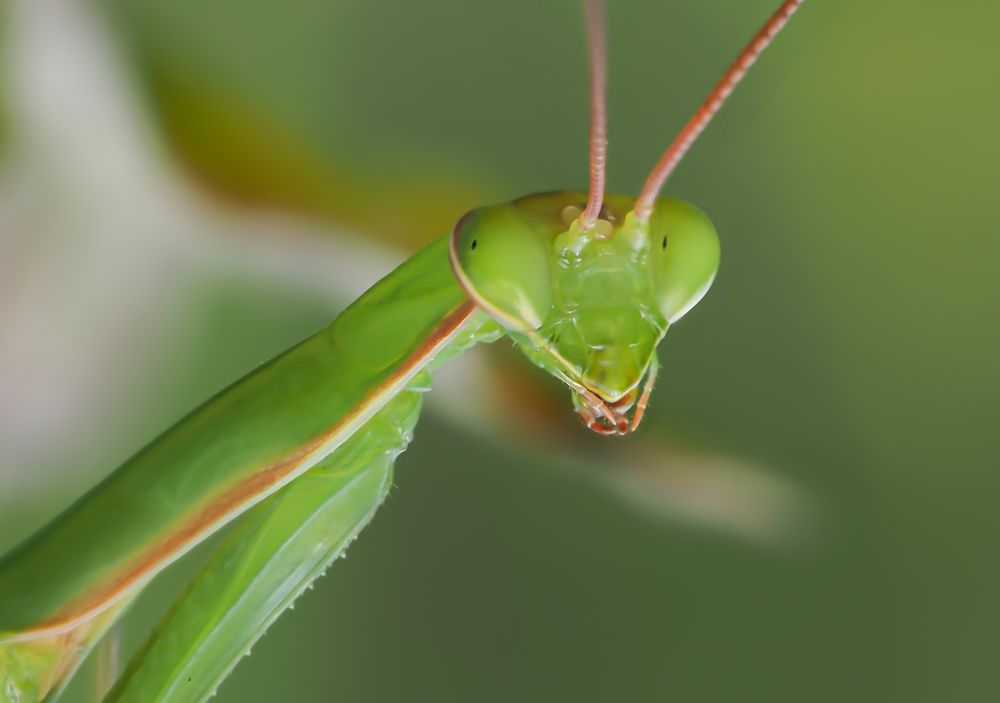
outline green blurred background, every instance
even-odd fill
[[[1000,392],[996,209],[1000,155],[998,4],[809,1],[749,76],[666,188],[709,212],[723,239],[723,264],[714,289],[662,346],[663,372],[644,431],[746,459],[802,494],[810,515],[778,546],[647,514],[510,440],[485,440],[429,413],[397,468],[397,488],[361,541],[266,636],[219,691],[223,701],[845,701],[982,701],[1000,698],[1000,606],[997,397]],[[249,275],[238,265],[241,223],[286,217],[340,246],[337,233],[411,249],[441,233],[469,207],[534,191],[585,186],[586,60],[576,2],[289,0],[106,0],[9,0],[4,9],[0,286],[1,411],[8,431],[0,437],[0,549],[13,545],[193,404],[328,320],[343,305],[315,286]],[[609,9],[611,189],[634,193],[664,146],[776,2],[611,0]],[[73,32],[99,36],[144,139],[127,159],[108,148],[93,163],[146,162],[186,195],[164,200],[154,177],[144,199],[100,190],[105,173],[45,136],[43,114],[87,145],[94,114],[76,106],[65,65],[38,58],[73,52]],[[134,648],[198,557],[165,575],[130,619],[124,643]],[[57,349],[91,385],[68,402],[45,365]],[[216,253],[211,267],[163,251],[199,251],[206,240]],[[93,341],[128,300],[112,347]],[[66,288],[32,287],[34,262]],[[265,237],[278,250],[299,240],[283,239],[281,219]],[[52,78],[54,99],[23,108]],[[28,369],[51,385],[33,386],[21,378]],[[86,701],[85,683],[69,698]],[[66,299],[82,306],[67,318]]]

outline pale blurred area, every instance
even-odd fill
[[[212,199],[186,182],[144,109],[103,14],[91,5],[72,0],[26,0],[9,5],[6,67],[10,124],[0,208],[3,225],[0,315],[6,329],[0,345],[0,490],[4,502],[56,491],[84,487],[96,477],[88,465],[128,446],[115,439],[149,429],[134,414],[152,388],[148,378],[160,376],[185,333],[184,306],[198,305],[193,292],[208,279],[243,277],[266,286],[284,286],[342,304],[360,293],[406,255],[369,237],[332,225],[258,208],[246,213]],[[610,452],[606,464],[572,450],[572,435],[564,446],[543,437],[536,438],[557,463],[581,469],[641,508],[772,544],[797,542],[807,528],[804,498],[765,470],[735,458],[676,450],[662,444]],[[516,398],[498,408],[500,388],[486,360],[477,355],[448,372],[430,402],[447,417],[496,441],[516,438],[523,429],[503,420],[503,411],[516,412]]]
[[[26,0],[7,4],[4,80],[8,116],[0,207],[3,273],[0,309],[5,331],[0,349],[0,443],[4,497],[52,482],[46,471],[67,461],[66,474],[73,475],[74,453],[93,451],[93,437],[127,400],[124,395],[149,368],[146,360],[157,352],[155,334],[171,311],[173,292],[184,288],[192,246],[190,210],[170,171],[160,160],[149,126],[137,110],[105,28],[89,7],[71,2]]]
[[[79,461],[75,454],[94,450],[95,435],[114,435],[117,429],[107,426],[148,387],[143,378],[156,372],[184,320],[178,309],[193,303],[191,291],[201,277],[245,274],[340,297],[359,291],[391,267],[393,260],[375,244],[364,246],[362,261],[340,254],[305,222],[259,212],[249,217],[218,205],[186,185],[143,110],[102,14],[89,4],[66,0],[10,2],[7,18],[5,101],[9,111],[0,207],[3,228],[0,312],[5,331],[0,348],[2,492],[5,496],[51,481],[46,475],[59,463],[70,475]],[[278,229],[292,240],[287,248],[268,239]]]
[[[1000,4],[976,0],[957,7],[890,0],[876,4],[809,1],[754,69],[666,188],[709,213],[723,239],[722,267],[712,292],[664,341],[660,379],[643,428],[624,441],[591,437],[578,426],[566,392],[501,343],[469,353],[440,376],[385,507],[342,563],[274,627],[219,692],[221,700],[499,701],[982,701],[1000,698],[996,661],[1000,471],[997,197]],[[15,544],[204,398],[324,325],[357,294],[473,206],[541,190],[580,188],[586,175],[585,63],[577,3],[317,0],[7,0],[0,14],[0,551]],[[634,193],[662,148],[776,1],[663,2],[616,0],[609,7],[611,190]],[[136,647],[199,557],[158,579],[126,623],[124,651]]]

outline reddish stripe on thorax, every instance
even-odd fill
[[[370,391],[365,398],[328,429],[292,454],[250,476],[213,500],[147,552],[143,553],[111,582],[98,585],[43,622],[19,635],[35,637],[67,630],[112,605],[134,586],[153,575],[180,556],[188,546],[211,533],[229,515],[266,497],[268,491],[289,477],[315,452],[358,416],[386,389],[422,367],[476,311],[475,304],[467,300],[446,316],[432,332],[392,375]]]

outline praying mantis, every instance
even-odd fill
[[[754,37],[658,161],[637,198],[605,194],[606,126],[603,9],[597,1],[585,4],[591,51],[590,191],[534,195],[467,213],[450,234],[427,246],[364,294],[329,326],[225,390],[172,427],[45,528],[0,561],[0,692],[8,700],[38,700],[57,690],[100,636],[156,574],[239,515],[240,522],[110,693],[108,700],[204,700],[275,617],[354,539],[384,498],[391,480],[393,460],[408,445],[434,369],[471,346],[509,336],[531,361],[563,381],[585,426],[601,434],[627,435],[641,423],[659,368],[655,350],[669,328],[694,307],[712,285],[719,259],[719,240],[709,220],[691,204],[658,196],[666,180],[748,69],[803,1],[786,0]]]

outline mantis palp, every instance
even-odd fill
[[[258,562],[252,579],[234,584],[209,567],[113,693],[114,698],[199,700],[211,691],[238,655],[360,529],[386,495],[393,459],[408,444],[419,410],[419,398],[436,366],[476,343],[510,336],[531,360],[569,385],[574,406],[588,428],[604,434],[626,434],[639,425],[657,374],[656,348],[668,329],[702,298],[714,278],[720,252],[712,223],[692,205],[658,195],[666,179],[758,55],[802,2],[786,0],[749,44],[659,161],[636,199],[604,194],[605,126],[603,38],[598,3],[587,5],[592,52],[590,192],[534,195],[503,205],[476,209],[461,219],[450,236],[437,240],[384,278],[325,329],[217,395],[174,426],[0,563],[0,692],[13,701],[44,695],[67,677],[80,655],[153,576],[236,516],[261,503],[224,545],[213,565]],[[219,624],[204,641],[217,655],[195,657],[177,647],[186,675],[167,680],[155,696],[156,659],[171,659],[167,634],[184,632],[186,606],[216,609]],[[253,611],[238,634],[220,623],[234,611],[232,588]],[[246,539],[271,539],[271,549],[247,556]],[[113,532],[106,528],[109,514],[129,529]]]

